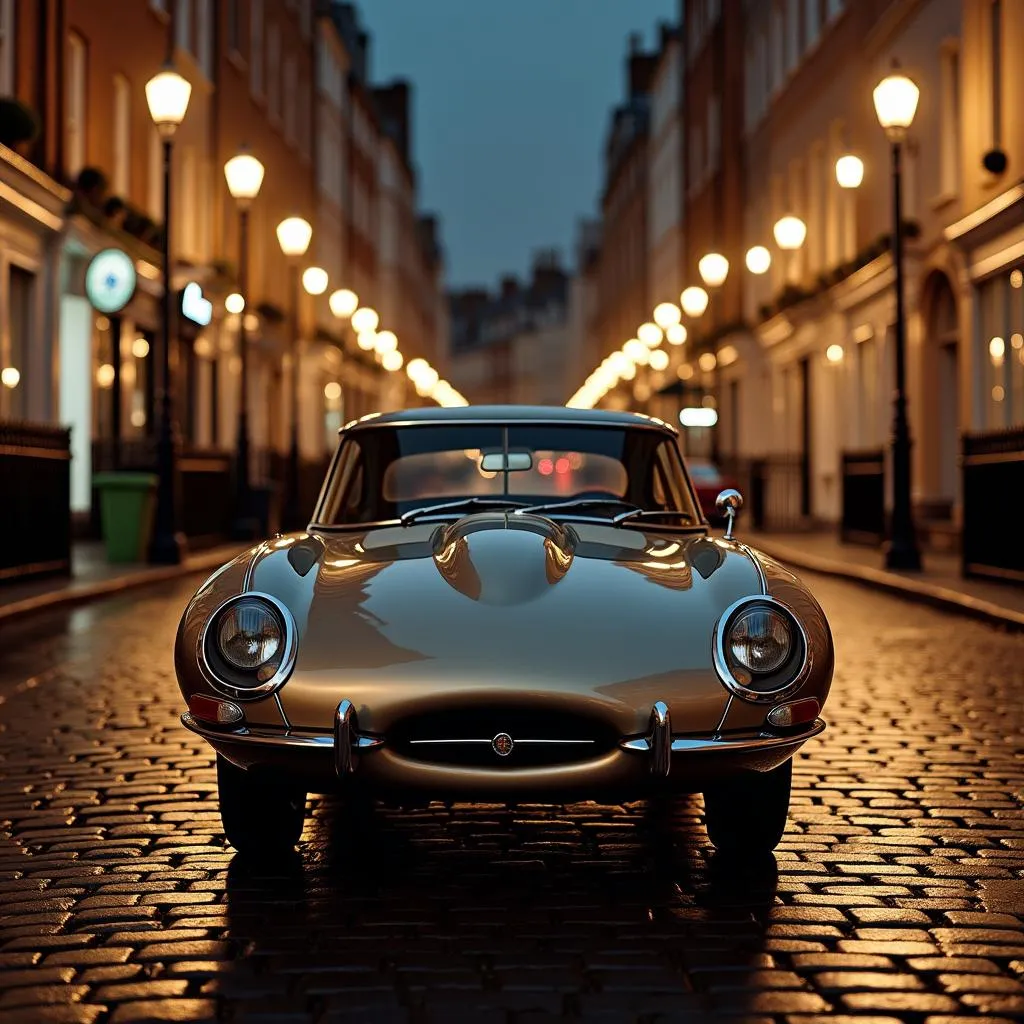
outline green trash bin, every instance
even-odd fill
[[[157,476],[150,474],[126,472],[110,472],[94,475],[93,482],[100,494],[101,526],[109,563],[137,563],[145,560],[152,530]]]

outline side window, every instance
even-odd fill
[[[680,479],[678,455],[673,452],[669,443],[663,443],[658,446],[654,467],[654,495],[656,501],[666,507],[679,509],[688,507],[684,497]]]

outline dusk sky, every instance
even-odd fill
[[[594,213],[601,183],[601,153],[611,108],[625,97],[624,60],[629,32],[641,32],[646,45],[653,45],[658,20],[672,21],[678,0],[482,0],[363,0],[358,9],[371,38],[371,74],[376,83],[407,76],[414,85],[413,151],[420,174],[420,207],[440,213],[449,285],[494,285],[504,272],[526,273],[535,248],[559,247],[570,265],[577,218]]]

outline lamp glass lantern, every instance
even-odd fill
[[[902,139],[914,120],[920,96],[920,89],[912,79],[898,71],[894,71],[880,82],[873,91],[873,99],[877,118],[881,126],[894,141]]]
[[[668,302],[658,303],[653,312],[654,321],[662,330],[667,330],[673,326],[679,324],[681,319],[681,310],[674,303]]]
[[[856,189],[862,184],[864,173],[864,164],[860,158],[850,153],[839,158],[836,162],[835,168],[836,180],[839,186],[845,189]]]
[[[722,254],[713,252],[703,256],[698,263],[698,268],[701,278],[708,287],[718,287],[722,285],[727,277],[729,269],[729,261]]]
[[[780,249],[791,251],[799,249],[803,244],[806,238],[807,230],[806,224],[799,217],[788,215],[779,219],[774,225],[773,232],[775,240]]]
[[[166,66],[146,83],[145,89],[150,115],[160,134],[165,137],[172,136],[184,119],[188,106],[192,89],[191,84],[170,65]]]
[[[371,332],[375,332],[380,322],[379,314],[370,307],[360,307],[353,312],[351,316],[351,322],[353,329],[358,333]]]
[[[312,233],[312,228],[308,221],[298,216],[293,216],[285,219],[279,223],[276,229],[277,238],[282,251],[286,256],[295,257],[304,255],[310,244]]]
[[[325,292],[328,285],[328,275],[326,270],[320,267],[312,266],[305,269],[302,276],[303,287],[310,295],[317,296],[321,295]]]
[[[264,165],[254,156],[247,152],[242,152],[228,160],[224,166],[224,173],[229,191],[233,198],[243,203],[248,203],[256,198],[261,188],[265,173]]]
[[[681,293],[680,302],[683,312],[690,318],[701,317],[706,310],[709,302],[708,293],[702,288],[698,286],[689,286]]]
[[[768,271],[771,265],[771,255],[768,249],[761,245],[756,245],[748,249],[745,258],[746,267],[750,273],[757,275],[762,275]]]
[[[359,300],[357,294],[349,289],[342,289],[334,290],[328,299],[332,315],[342,319],[350,318],[358,307]]]

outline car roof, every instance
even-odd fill
[[[512,423],[558,425],[614,426],[656,429],[674,435],[678,434],[676,428],[663,420],[644,414],[625,411],[598,409],[584,409],[560,406],[506,405],[431,406],[381,413],[373,413],[347,423],[341,431],[348,431],[356,428],[443,423],[455,424]]]

